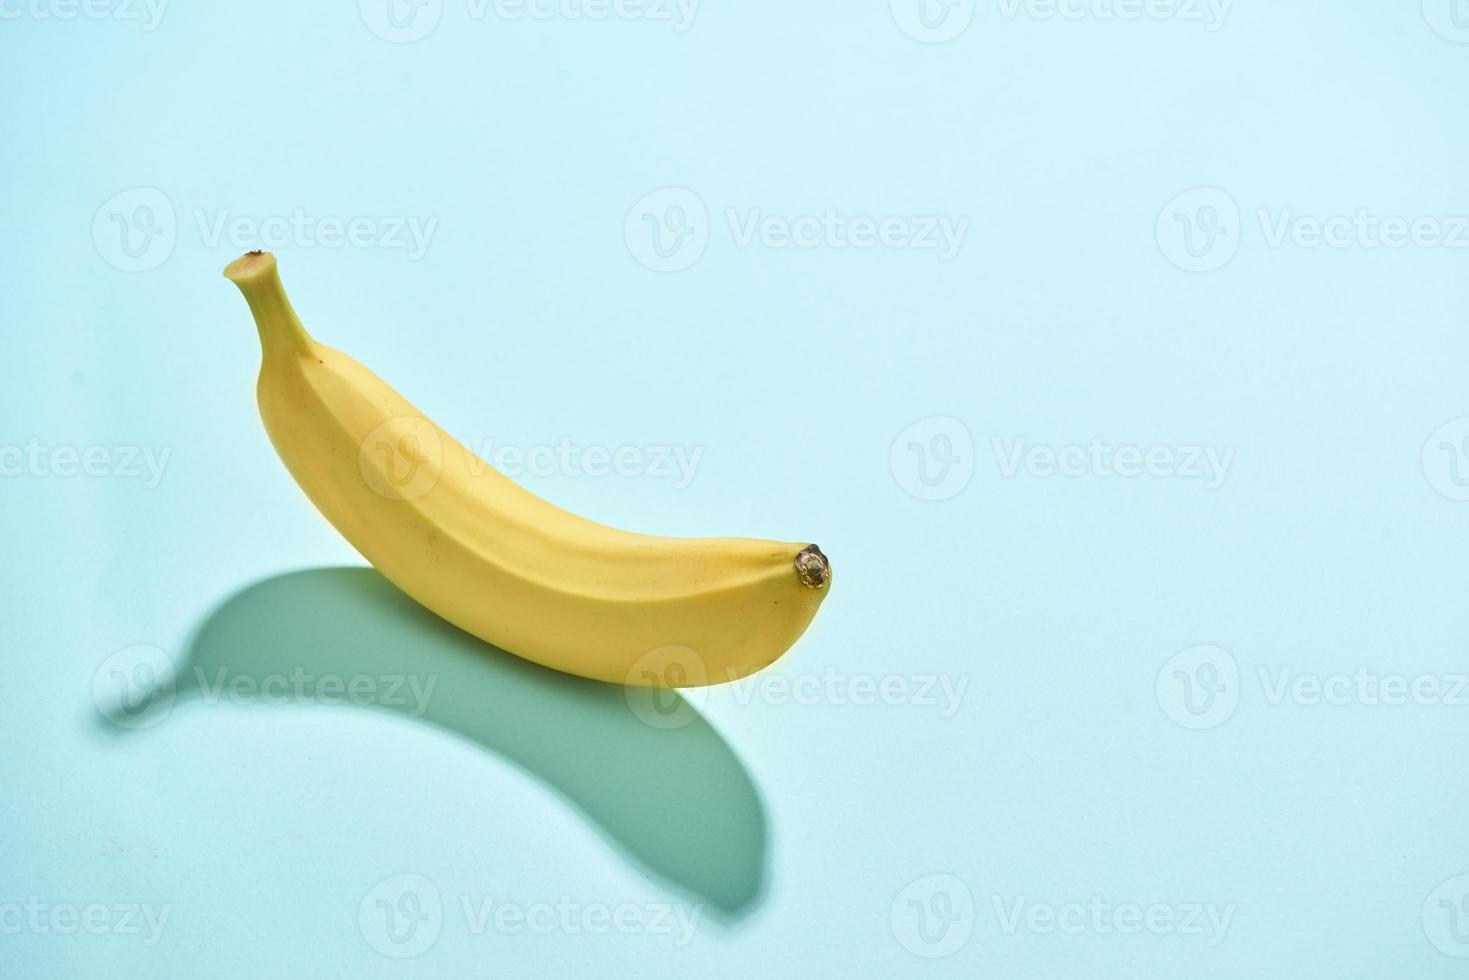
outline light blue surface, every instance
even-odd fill
[[[0,973],[7,977],[466,976],[1461,977],[1469,954],[1466,590],[1469,498],[1469,191],[1469,10],[1451,5],[1071,0],[1053,17],[1040,2],[802,4],[603,5],[425,4],[282,3],[136,5],[23,0],[1,6],[0,443],[6,684],[0,702]],[[689,695],[687,726],[655,730],[612,689],[587,689],[464,645],[360,573],[321,571],[362,561],[311,508],[272,453],[255,410],[256,335],[222,265],[257,243],[275,250],[299,313],[320,339],[355,355],[473,446],[533,453],[516,478],[567,508],[634,530],[816,540],[833,559],[835,589],[805,639],[756,683]],[[289,693],[273,707],[247,684],[300,668],[383,686],[399,672],[443,684],[427,709],[364,710]],[[235,670],[244,694],[176,699],[114,726],[99,712],[149,661]],[[586,447],[635,449],[630,475],[585,476]]]

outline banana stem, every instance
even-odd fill
[[[280,354],[300,354],[309,350],[311,338],[295,313],[279,279],[275,257],[269,252],[252,251],[230,263],[224,270],[224,275],[237,285],[245,297],[254,317],[265,355]]]

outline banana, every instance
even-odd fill
[[[287,468],[325,518],[385,577],[426,607],[477,638],[549,668],[606,682],[645,687],[693,687],[735,680],[771,664],[801,637],[830,588],[831,569],[816,545],[732,538],[670,538],[625,532],[579,517],[535,496],[471,453],[374,374],[350,357],[315,341],[301,325],[281,285],[274,255],[253,251],[229,264],[224,274],[242,290],[254,317],[264,352],[256,393],[266,431]]]

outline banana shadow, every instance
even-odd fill
[[[263,579],[232,595],[202,622],[174,676],[176,704],[215,699],[230,704],[232,686],[263,702],[288,690],[292,701],[354,704],[397,713],[445,729],[505,759],[556,791],[631,859],[692,896],[720,918],[733,921],[753,910],[762,898],[766,876],[768,820],[759,791],[743,764],[718,732],[677,692],[625,689],[552,671],[493,648],[428,612],[370,568],[308,569]],[[310,678],[304,699],[295,697],[302,677]],[[373,687],[352,692],[353,678]]]

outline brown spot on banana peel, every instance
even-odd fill
[[[830,564],[827,558],[815,544],[810,544],[797,553],[794,560],[794,568],[803,585],[811,589],[822,589],[831,578]]]

